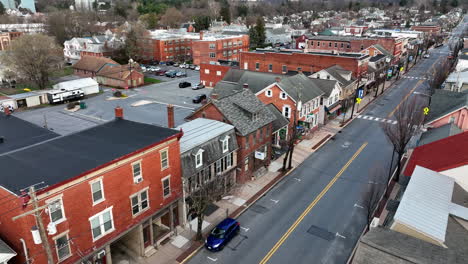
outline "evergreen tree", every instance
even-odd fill
[[[459,3],[459,1],[457,0],[452,0],[450,4],[452,7],[458,7]]]
[[[6,10],[2,2],[0,2],[0,15],[6,14],[5,13]]]
[[[220,15],[221,15],[223,20],[230,25],[231,21],[230,6],[228,2],[227,1],[223,3],[220,11]]]
[[[255,28],[256,33],[257,37],[257,42],[258,46],[263,46],[265,43],[266,38],[265,27],[265,23],[263,17],[258,17],[257,20]]]
[[[351,0],[348,5],[348,9],[351,10],[352,10],[353,6],[353,2]]]
[[[203,30],[207,30],[210,26],[211,22],[211,18],[208,16],[198,16],[194,18],[194,22],[195,22],[194,26],[197,32],[199,32]]]
[[[257,47],[258,45],[258,39],[256,29],[252,26],[251,28],[250,26],[249,33],[250,45],[253,47]]]

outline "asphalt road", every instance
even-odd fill
[[[238,218],[243,228],[240,235],[233,239],[223,251],[215,253],[202,249],[186,263],[194,264],[219,263],[225,264],[252,263],[272,263],[276,264],[293,263],[346,263],[365,226],[366,211],[363,207],[363,194],[369,183],[369,170],[375,167],[384,169],[381,178],[371,184],[384,184],[389,169],[392,149],[381,128],[380,122],[367,119],[356,119],[341,132],[336,137],[307,159],[303,163]],[[444,46],[430,51],[430,58],[424,59],[396,83],[394,87],[372,103],[362,114],[387,119],[403,99],[417,96],[424,100],[428,100],[422,94],[427,93],[427,80],[421,79],[437,65],[438,61],[448,55],[448,47]]]

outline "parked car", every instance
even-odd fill
[[[195,97],[192,101],[194,102],[192,103],[201,103],[202,101],[207,99],[207,98],[206,94],[200,94],[196,96]]]
[[[177,73],[176,71],[172,70],[168,71],[165,73],[165,75],[166,77],[175,78]]]
[[[179,67],[182,68],[186,68],[186,64],[180,64]]]
[[[192,87],[193,90],[196,90],[205,88],[205,84],[204,86],[203,83],[201,83],[197,84],[197,85]]]
[[[443,46],[443,43],[439,43],[435,45],[435,48],[438,48]]]
[[[427,53],[423,55],[423,58],[429,58],[431,56]]]
[[[200,69],[200,66],[196,66],[195,69],[197,71],[201,70]]]
[[[159,62],[160,65],[165,65],[167,64],[163,61]]]
[[[162,69],[159,70],[154,72],[154,74],[160,76],[164,76],[166,72],[165,70],[160,70]]]
[[[187,75],[185,72],[181,71],[177,71],[176,76],[179,77],[186,77]]]
[[[142,71],[142,72],[146,72],[147,70],[148,69],[144,66],[140,66],[140,67]]]
[[[208,250],[213,251],[217,251],[222,250],[227,243],[236,235],[240,233],[240,225],[238,221],[234,219],[230,218],[226,218],[213,229],[205,241],[205,246]]]
[[[189,82],[184,81],[184,82],[179,83],[179,88],[186,88],[191,86],[191,83]]]
[[[192,64],[190,66],[189,64],[189,69],[194,70],[195,70],[196,66]]]
[[[175,62],[177,63],[172,64],[172,66],[177,67],[179,67],[179,63]]]

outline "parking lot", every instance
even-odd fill
[[[124,118],[130,120],[163,126],[167,126],[167,104],[174,104],[175,122],[176,126],[185,122],[183,119],[202,104],[193,104],[192,100],[196,95],[203,94],[209,95],[212,90],[206,88],[198,90],[193,90],[189,88],[179,88],[178,84],[183,81],[189,82],[195,85],[199,83],[199,76],[197,71],[191,71],[190,77],[170,79],[164,82],[140,87],[123,92],[128,96],[124,99],[117,99],[113,98],[113,91],[109,88],[104,88],[104,93],[82,100],[86,103],[87,108],[72,112],[66,110],[66,105],[57,105],[38,109],[14,112],[14,115],[43,127],[46,127],[60,134],[64,135],[76,132],[108,121],[114,119],[114,108],[120,105],[124,110]]]
[[[188,69],[177,67],[165,65],[156,65],[152,67],[156,67],[164,71],[174,70],[179,71],[186,73],[187,77],[199,76],[199,71]],[[179,77],[171,78],[169,77],[156,75],[150,71],[146,71],[145,73],[145,77],[146,76],[160,80],[165,81],[170,81],[176,79],[183,79]],[[196,84],[197,83],[193,84],[196,85]]]

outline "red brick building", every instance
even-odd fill
[[[139,86],[144,84],[144,74],[138,70],[132,68],[128,65],[105,65],[96,75],[95,80],[100,84],[113,87],[124,88],[130,88]]]
[[[223,65],[212,64],[202,63],[200,66],[200,82],[204,84],[205,86],[210,87],[214,87],[218,82],[222,80],[225,75],[232,67],[228,65],[223,64]]]
[[[29,195],[18,190],[32,185],[36,185],[40,216],[47,229],[46,236],[52,252],[53,263],[109,263],[116,248],[126,247],[139,257],[155,247],[172,234],[181,213],[179,204],[182,191],[179,142],[182,133],[176,130],[124,120],[122,109],[117,107],[115,120],[78,133],[56,138],[23,148],[0,156],[0,164],[3,169],[0,194],[8,202],[2,205],[3,211],[8,213],[1,215],[0,235],[17,253],[10,263],[47,263],[43,240],[36,244],[31,231],[36,224],[34,216],[30,214],[22,215],[34,208]],[[24,215],[15,220],[11,218]]]
[[[236,130],[236,137],[239,147],[237,157],[237,179],[238,183],[244,183],[248,181],[253,177],[257,177],[266,172],[265,168],[270,162],[271,157],[272,129],[272,124],[276,119],[275,115],[248,89],[243,89],[241,86],[240,89],[234,90],[229,89],[222,93],[218,94],[212,93],[212,97],[208,103],[196,110],[187,119],[192,120],[199,118],[205,118],[219,121],[233,125]]]
[[[426,33],[429,35],[440,34],[441,32],[441,27],[437,25],[420,25],[416,26],[412,26],[411,29],[412,30],[417,31],[421,31]]]
[[[0,32],[0,51],[6,50],[12,41],[21,36],[22,34],[23,36],[23,32]]]
[[[119,65],[119,63],[118,63],[113,60],[109,58],[103,57],[87,56],[83,56],[79,61],[73,65],[74,73],[74,74],[79,76],[82,77],[95,77],[100,70],[106,65]]]
[[[200,31],[200,39],[192,42],[193,55],[193,63],[197,65],[204,63],[214,63],[219,60],[234,61],[239,61],[241,52],[249,50],[249,35],[242,35],[232,36],[228,35],[208,34]]]
[[[343,53],[339,54],[311,52],[307,53],[296,51],[278,51],[263,49],[265,50],[258,50],[251,52],[241,52],[240,68],[246,70],[264,72],[269,72],[279,74],[285,74],[291,71],[315,72],[334,65],[341,65],[344,69],[352,71],[354,76],[363,76],[367,74],[369,56],[365,54],[355,53]]]
[[[368,26],[361,26],[355,25],[351,25],[349,26],[344,26],[344,30],[345,34],[348,34],[356,36],[361,36],[368,28]]]

